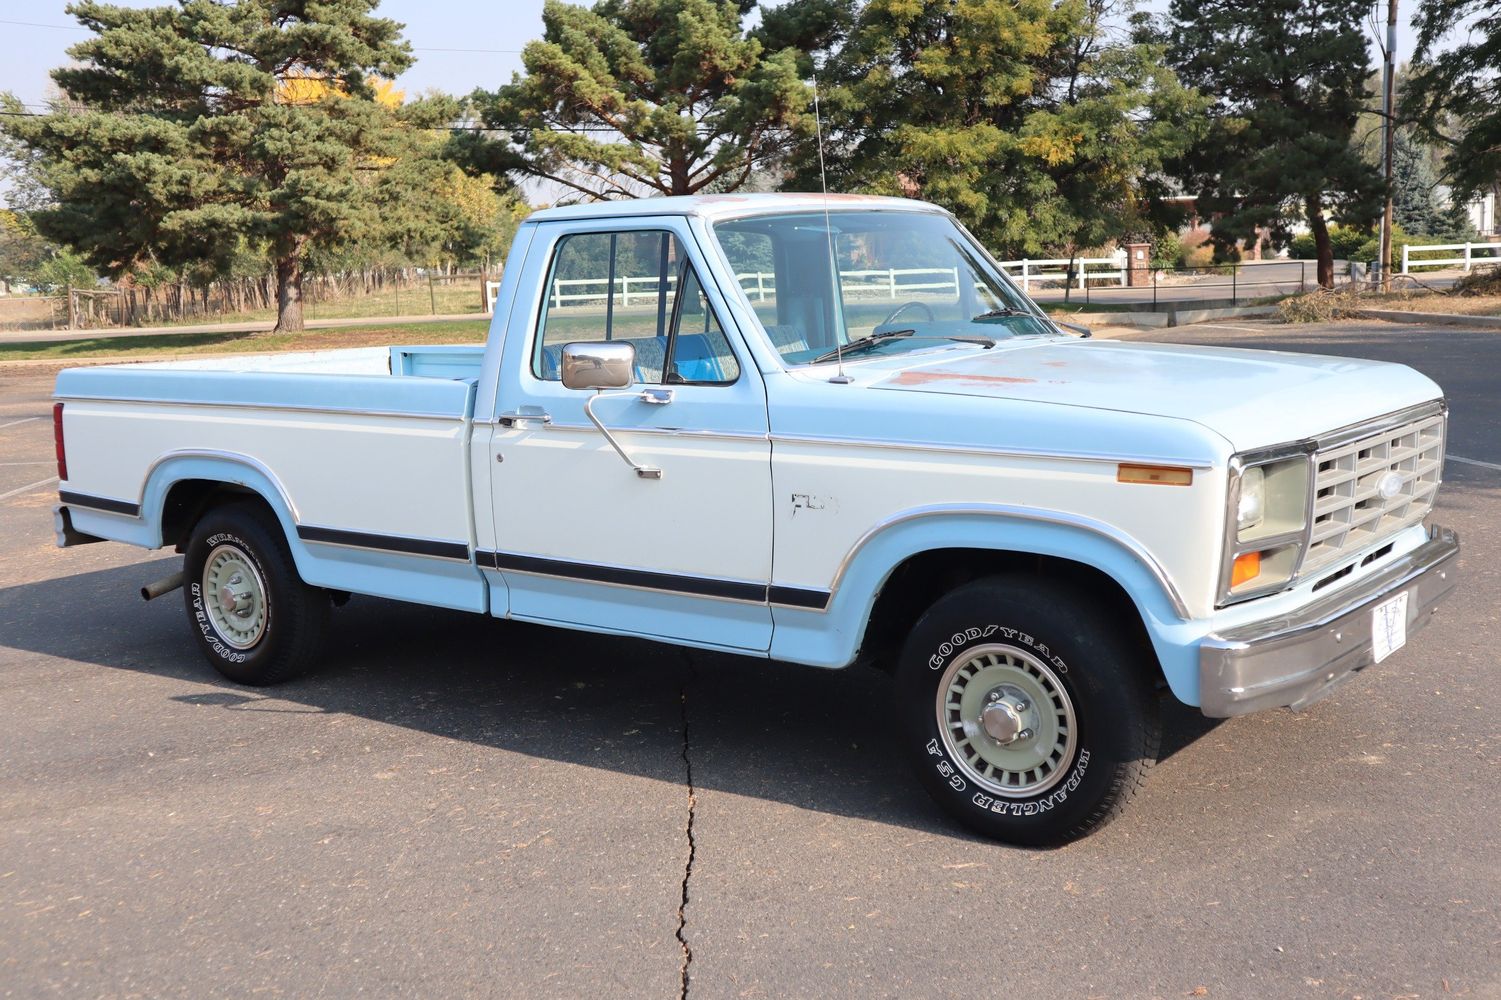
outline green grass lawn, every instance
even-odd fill
[[[237,353],[276,353],[285,351],[322,350],[393,344],[428,344],[477,343],[485,341],[489,320],[453,321],[414,325],[383,325],[377,322],[367,326],[308,331],[298,334],[242,333],[177,334],[93,338],[61,342],[0,343],[0,362],[23,360],[84,360],[103,357],[131,360],[165,356]]]

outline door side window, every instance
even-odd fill
[[[533,374],[542,380],[559,380],[562,345],[577,341],[619,340],[631,343],[636,353],[636,382],[647,384],[727,384],[738,379],[740,366],[677,237],[666,230],[573,234],[560,239],[555,249],[532,360]]]
[[[694,270],[685,262],[677,295],[676,310],[668,349],[669,362],[666,368],[664,380],[667,384],[731,384],[739,377],[739,366]]]

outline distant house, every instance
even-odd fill
[[[1210,243],[1212,223],[1217,214],[1212,214],[1207,218],[1199,211],[1196,196],[1180,193],[1163,198],[1164,202],[1173,206],[1183,213],[1183,222],[1179,228],[1180,244],[1187,250]],[[1260,260],[1271,251],[1269,243],[1271,233],[1268,228],[1257,227],[1255,241],[1240,241],[1245,260]],[[1299,220],[1290,227],[1295,234],[1307,230],[1306,224]],[[1285,256],[1285,251],[1278,252],[1273,256]]]
[[[1472,225],[1481,238],[1491,240],[1501,236],[1501,220],[1498,220],[1497,209],[1498,195],[1501,195],[1501,181],[1497,181],[1490,190],[1471,201],[1466,207]]]

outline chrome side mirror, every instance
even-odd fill
[[[634,383],[635,351],[633,344],[616,341],[567,343],[563,345],[561,359],[561,382],[568,389],[611,389],[627,387]]]

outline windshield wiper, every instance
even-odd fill
[[[883,331],[866,335],[836,349],[828,351],[807,363],[814,364],[835,360],[844,355],[852,353],[864,353],[889,340],[909,338],[917,334],[915,329],[903,329],[892,331]],[[994,347],[996,343],[994,339],[980,335],[934,335],[923,335],[921,339],[943,340],[975,344],[987,349]]]
[[[916,333],[915,329],[899,329],[901,330],[874,332],[856,339],[848,343],[817,356],[808,363],[815,364],[838,359],[843,355],[853,353],[862,353],[871,349],[886,341],[911,337]]]
[[[972,318],[970,322],[981,321],[991,319],[1021,316],[1033,316],[1030,312],[1009,307],[1001,307],[980,314]]]

